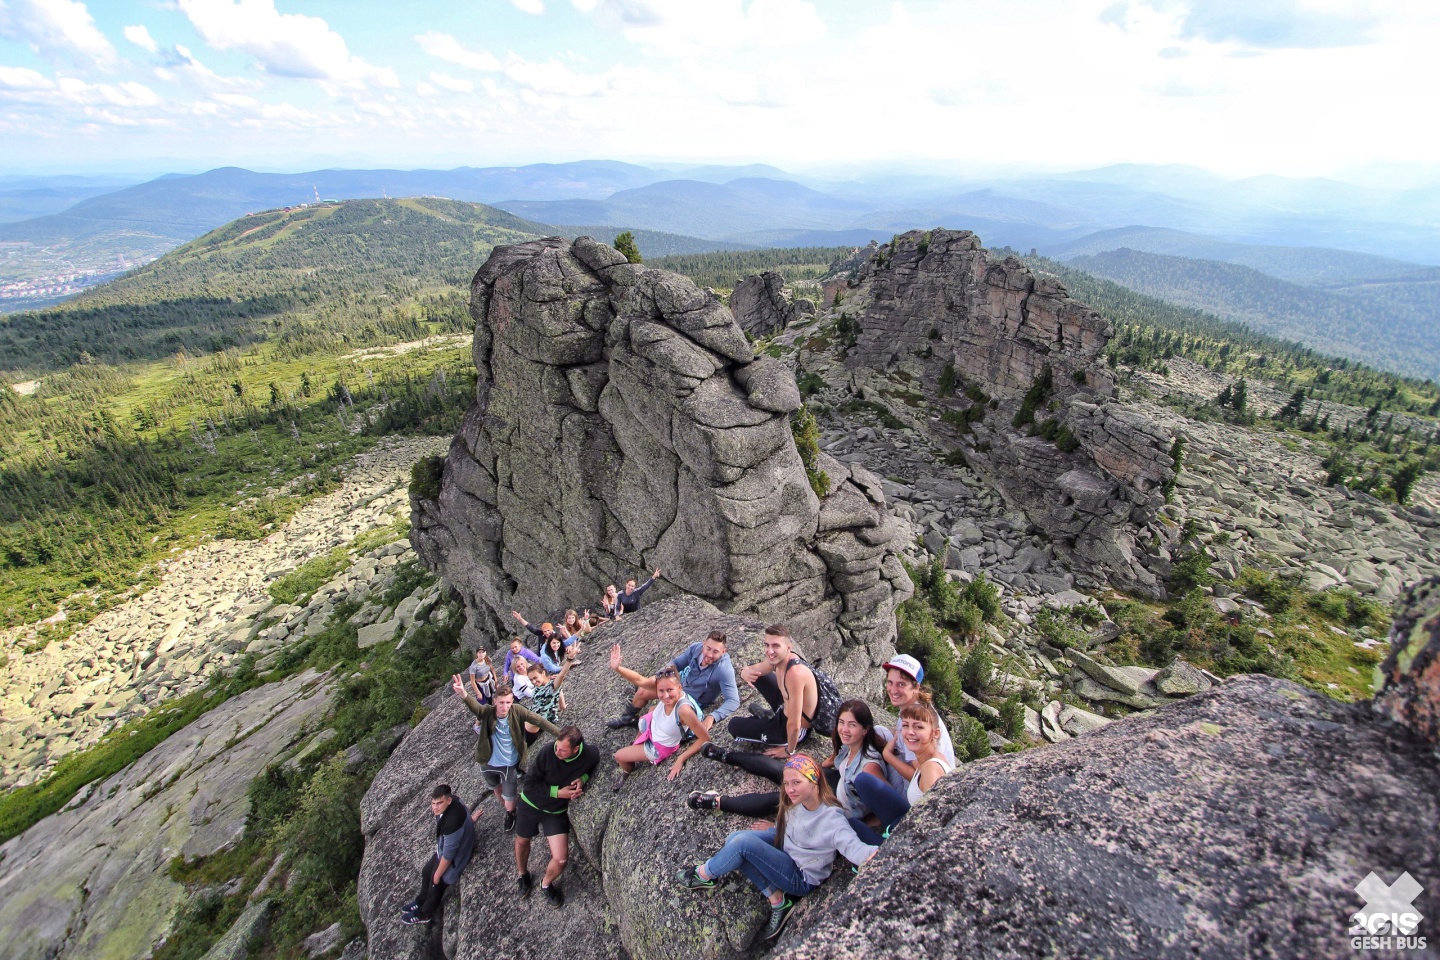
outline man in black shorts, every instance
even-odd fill
[[[732,717],[727,726],[733,739],[766,745],[765,754],[782,760],[794,755],[809,732],[818,705],[819,691],[814,672],[804,661],[794,654],[791,635],[786,627],[776,624],[765,628],[763,639],[765,659],[741,670],[740,678],[754,686],[774,711],[770,718]],[[718,758],[719,748],[704,751],[707,757]]]
[[[522,897],[530,893],[532,881],[528,866],[532,838],[543,832],[550,848],[551,858],[542,879],[541,889],[549,903],[556,908],[564,906],[564,895],[557,882],[567,863],[570,825],[568,810],[569,802],[581,794],[599,762],[599,754],[595,747],[584,744],[582,730],[572,725],[561,729],[555,740],[532,753],[521,793],[515,828],[515,851],[518,874],[517,886]]]

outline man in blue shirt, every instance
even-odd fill
[[[707,711],[702,722],[710,730],[716,721],[725,719],[739,707],[739,694],[735,671],[726,648],[727,638],[723,632],[715,630],[702,641],[694,642],[670,662],[680,675],[683,690]],[[625,714],[608,722],[607,726],[613,729],[636,725],[647,704],[656,697],[656,679],[621,666],[621,649],[618,643],[611,647],[610,668],[636,686],[636,692]],[[718,701],[720,705],[711,712],[708,707]]]

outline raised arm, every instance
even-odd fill
[[[610,668],[623,678],[635,686],[639,686],[650,678],[621,665],[622,657],[620,643],[614,643],[611,648],[609,660]]]

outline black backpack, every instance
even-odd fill
[[[840,707],[844,700],[834,680],[821,669],[803,658],[797,658],[811,670],[815,678],[817,691],[817,703],[811,723],[811,729],[819,734],[830,736],[834,731]]]

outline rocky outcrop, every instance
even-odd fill
[[[800,317],[811,316],[816,312],[814,303],[806,299],[793,300],[786,295],[784,278],[776,272],[767,271],[762,274],[745,278],[737,283],[730,296],[730,310],[744,332],[755,338],[767,337],[782,330]]]
[[[761,898],[738,887],[716,896],[694,896],[675,887],[673,871],[704,858],[747,820],[689,810],[683,800],[694,789],[760,790],[774,787],[735,769],[696,756],[673,782],[664,777],[669,767],[640,769],[617,796],[611,789],[614,750],[633,741],[636,730],[608,731],[603,724],[632,688],[605,667],[603,651],[612,641],[621,643],[626,665],[650,672],[714,628],[725,631],[736,666],[759,659],[762,621],[728,615],[694,598],[680,597],[651,604],[594,634],[585,663],[573,669],[565,689],[570,706],[561,718],[586,732],[586,746],[605,757],[590,790],[572,804],[573,841],[563,885],[567,906],[557,913],[547,907],[538,892],[523,901],[514,890],[513,836],[501,830],[502,811],[493,797],[484,803],[474,858],[445,901],[443,918],[430,933],[396,923],[398,907],[413,898],[418,872],[433,848],[433,821],[428,811],[429,790],[438,782],[449,782],[468,805],[482,793],[469,711],[446,689],[427,718],[403,741],[374,780],[361,806],[366,848],[359,886],[359,905],[369,933],[370,956],[390,960],[422,960],[435,948],[450,960],[488,958],[696,958],[732,957],[743,952],[763,921]],[[530,868],[538,876],[549,859],[543,843],[536,842]],[[823,757],[822,740],[810,746]],[[715,739],[729,744],[722,728]]]
[[[1432,577],[1408,587],[1389,637],[1392,650],[1377,672],[1384,679],[1384,688],[1374,702],[1375,709],[1381,715],[1402,725],[1433,747],[1440,748],[1440,577]]]
[[[973,233],[939,230],[902,234],[853,268],[855,289],[832,311],[859,324],[846,364],[862,393],[885,389],[866,382],[874,375],[923,386],[931,397],[941,394],[941,379],[952,382],[956,413],[972,410],[962,429],[944,440],[962,445],[967,462],[1070,556],[1087,584],[1109,583],[1122,588],[1160,595],[1169,559],[1164,549],[1176,534],[1158,519],[1166,485],[1174,476],[1169,433],[1144,415],[1113,402],[1114,382],[1102,355],[1113,328],[1100,314],[1070,298],[1058,281],[1033,275],[1018,259],[991,260]]]
[[[173,857],[199,858],[229,847],[241,838],[249,805],[246,791],[253,779],[300,740],[328,710],[333,689],[328,676],[310,671],[243,693],[189,724],[120,773],[90,785],[68,806],[0,846],[0,928],[15,935],[0,938],[0,958],[45,958],[146,957],[170,928],[174,911],[186,900],[186,889],[169,877]]]
[[[660,567],[665,575],[656,595],[678,589],[737,614],[787,622],[821,654],[849,643],[883,657],[893,636],[893,608],[911,589],[893,548],[894,535],[878,479],[862,469],[847,469],[822,503],[813,492],[791,435],[790,416],[801,404],[792,373],[775,360],[756,357],[728,309],[681,276],[631,264],[610,248],[583,238],[572,243],[555,238],[497,249],[473,279],[471,308],[476,324],[473,352],[478,374],[476,398],[449,450],[436,499],[414,501],[412,540],[422,558],[446,577],[465,599],[471,641],[504,635],[509,610],[520,609],[533,619],[597,598],[605,585]]]
[[[845,888],[830,885],[804,903],[776,952],[784,960],[819,958],[1102,957],[1351,958],[1350,917],[1367,904],[1355,888],[1373,871],[1387,886],[1407,871],[1421,883],[1440,874],[1440,849],[1433,843],[1433,825],[1440,816],[1440,763],[1412,740],[1368,718],[1366,707],[1344,705],[1285,681],[1249,675],[1148,716],[1127,718],[1060,745],[971,763],[941,783],[913,810],[874,860]],[[1426,918],[1440,915],[1440,890],[1430,883],[1414,904]]]

